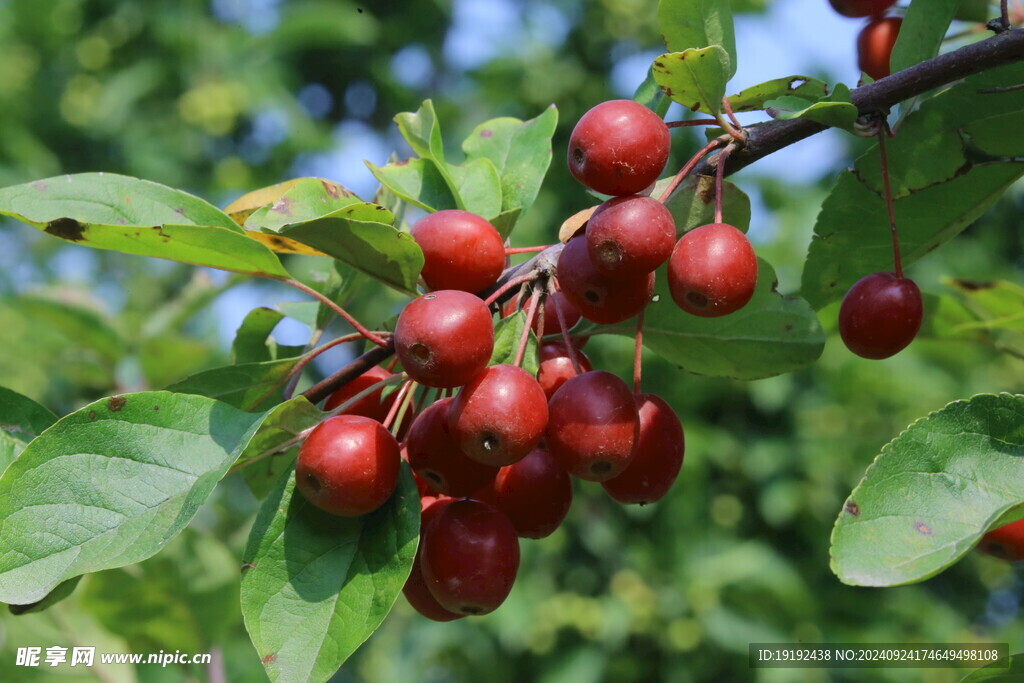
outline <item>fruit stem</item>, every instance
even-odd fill
[[[899,245],[889,174],[885,140],[891,133],[885,121],[878,131],[882,180],[889,222],[891,230],[895,273],[898,278],[903,278]]]
[[[540,245],[542,246],[528,247],[523,247],[515,248],[509,247],[505,248],[505,254],[510,255],[528,253],[535,253],[540,252],[550,247],[552,245]]]
[[[521,367],[525,352],[527,346],[532,325],[536,315],[541,291],[540,287],[535,287],[530,298],[526,315],[526,321],[521,336],[513,364],[517,367]]]
[[[314,297],[341,317],[361,335],[368,340],[378,346],[387,347],[388,343],[380,337],[367,329],[335,302],[328,297],[308,286],[296,280],[289,278],[275,278],[282,282],[302,291]]]
[[[633,386],[634,394],[640,395],[641,391],[642,344],[642,337],[644,321],[644,310],[641,310],[637,317],[637,324],[635,345],[634,360]]]
[[[511,279],[505,283],[490,295],[484,302],[486,306],[490,306],[503,294],[515,286],[534,280],[539,276],[539,271],[534,269],[523,275],[518,276]]]
[[[394,352],[393,337],[387,348],[377,347],[371,348],[346,366],[302,393],[303,397],[315,404],[321,401],[334,391],[350,381],[391,356]]]
[[[716,164],[715,195],[715,204],[714,223],[723,223],[723,203],[725,167],[727,159],[733,148],[733,145],[729,144],[717,155]]]
[[[728,97],[723,97],[722,101],[722,105],[729,119],[740,134],[742,136],[742,125],[737,118],[734,113],[729,102]],[[744,138],[742,137],[736,139],[742,140]]]
[[[391,429],[393,424],[392,434],[396,434],[407,409],[409,397],[414,393],[416,384],[413,380],[409,380],[402,385],[398,390],[398,394],[387,415],[383,423],[384,429]]]
[[[253,410],[274,393],[281,384],[285,383],[286,388],[282,398],[286,401],[292,396],[287,387],[291,380],[299,377],[306,366],[322,353],[338,345],[362,339],[362,335],[358,333],[352,333],[329,341],[313,349],[302,355],[296,364],[282,380],[276,383],[266,392],[250,404],[247,410]],[[382,334],[391,334],[386,332]]]
[[[696,119],[692,120],[686,120],[667,122],[666,125],[669,128],[683,127],[700,126],[721,126],[720,122],[716,119]]]
[[[665,204],[672,194],[692,171],[704,156],[727,143],[728,136],[722,136],[710,142],[698,151],[680,170],[672,181],[665,189],[657,201]]]
[[[557,297],[554,296],[555,292],[555,287],[554,278],[548,280],[547,287],[549,297],[554,307],[564,343],[575,373],[578,375],[583,373],[576,353],[576,349],[572,344],[566,324],[565,316]]]
[[[247,460],[230,468],[228,474],[238,471],[270,456],[287,451],[291,447],[303,441],[317,425],[313,426],[300,432],[291,438],[266,450]],[[340,405],[335,409],[325,414],[324,419],[337,415],[359,401],[388,385],[408,378],[404,373],[399,373],[378,382],[368,387]]]

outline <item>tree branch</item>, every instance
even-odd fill
[[[341,387],[389,357],[394,353],[394,336],[386,342],[386,346],[376,346],[367,351],[340,370],[303,392],[302,396],[312,403],[316,404]]]
[[[887,110],[898,103],[980,72],[1024,60],[1024,29],[1012,28],[999,34],[948,53],[940,55],[852,91],[851,98],[862,115]],[[746,129],[748,136],[747,143],[729,156],[725,173],[731,174],[759,160],[792,144],[825,130],[826,126],[801,119],[754,124]],[[694,174],[713,175],[717,161],[717,155],[698,166]]]

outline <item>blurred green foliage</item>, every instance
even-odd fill
[[[746,645],[752,641],[1009,641],[1012,653],[1024,649],[1024,631],[1018,623],[1023,583],[1019,570],[976,555],[922,585],[880,590],[845,587],[828,570],[828,536],[843,501],[881,446],[918,416],[976,392],[1021,391],[1024,375],[1022,361],[986,345],[923,339],[894,359],[878,363],[852,357],[837,339],[834,305],[821,313],[830,340],[818,365],[790,375],[749,383],[692,376],[650,356],[645,362],[645,390],[663,395],[682,417],[688,450],[681,478],[667,499],[650,507],[625,509],[607,500],[599,487],[579,481],[568,522],[548,540],[524,542],[521,575],[508,602],[492,616],[446,624],[427,623],[400,599],[393,614],[334,680],[497,681],[952,681],[953,670],[749,670]],[[551,243],[563,218],[593,202],[570,177],[560,156],[574,121],[591,105],[612,96],[608,76],[621,49],[659,48],[652,0],[517,0],[516,12],[551,6],[570,23],[558,45],[539,42],[464,71],[446,64],[444,39],[452,19],[450,3],[431,0],[366,3],[318,0],[271,2],[11,0],[0,4],[0,180],[2,186],[66,172],[113,170],[188,189],[221,204],[247,190],[289,178],[298,160],[331,149],[338,125],[357,118],[390,146],[399,145],[390,117],[433,97],[449,141],[460,140],[483,120],[504,114],[528,119],[553,102],[561,110],[552,169],[540,196],[513,238],[516,245]],[[243,288],[250,306],[277,304],[281,291],[180,266],[71,247],[22,226],[0,225],[0,383],[35,398],[61,415],[110,392],[161,387],[227,361],[229,345],[209,304]],[[0,617],[0,680],[223,681],[208,669],[191,667],[17,668],[13,654],[18,646],[93,645],[110,652],[209,651],[228,681],[261,680],[261,666],[243,630],[237,604],[238,564],[257,504],[238,476],[227,479],[185,536],[144,564],[85,578],[72,597],[39,614]],[[950,248],[936,251],[914,267],[924,291],[941,294],[944,278],[1024,280],[1024,193],[1019,185]],[[750,179],[771,234],[757,249],[777,267],[783,291],[797,283],[813,221],[835,174],[802,185],[780,177]],[[632,366],[630,340],[601,337],[586,347],[595,365],[626,375]],[[351,312],[374,325],[394,314],[401,298],[374,286],[375,296],[357,296]],[[396,77],[396,61],[428,58],[431,66],[417,83]],[[679,130],[671,166],[694,149]],[[322,266],[309,259],[289,266],[313,272]],[[743,2],[736,9],[759,11],[766,2]]]

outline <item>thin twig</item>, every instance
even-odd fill
[[[667,122],[666,125],[669,128],[700,126],[719,126],[721,125],[719,121],[715,119],[697,119],[693,120],[686,120]]]
[[[720,137],[713,140],[703,147],[683,166],[669,185],[668,185],[659,198],[660,203],[664,203],[669,199],[672,194],[705,156],[712,151],[727,144],[728,137]]]
[[[229,470],[228,474],[234,473],[270,456],[286,451],[295,445],[303,441],[317,425],[315,425],[296,434],[292,437],[234,466]],[[325,420],[341,413],[359,401],[388,385],[407,378],[405,373],[400,373],[384,379],[368,387],[326,414]]]
[[[641,391],[642,344],[642,337],[644,321],[644,310],[641,310],[637,318],[637,323],[635,345],[634,358],[633,389],[635,394],[639,395]]]
[[[725,147],[718,155],[716,161],[717,167],[716,171],[715,190],[715,202],[714,223],[723,223],[723,206],[725,166],[729,155],[734,147],[731,143]]]
[[[524,274],[514,278],[506,282],[489,296],[484,302],[488,307],[495,302],[501,295],[515,286],[531,281],[539,277],[539,271],[533,270]]]
[[[886,205],[891,231],[894,259],[895,273],[898,278],[902,278],[902,269],[898,237],[889,174],[886,146],[886,139],[889,132],[884,122],[878,134],[882,180]]]
[[[524,356],[532,325],[536,315],[541,291],[540,287],[535,287],[530,298],[526,315],[526,321],[521,336],[513,364],[517,367],[520,367]]]
[[[543,251],[552,245],[540,245],[542,246],[528,247],[523,247],[515,248],[509,247],[505,248],[505,254],[510,255],[528,253],[535,253]]]
[[[366,339],[379,346],[386,347],[388,343],[372,332],[368,330],[339,305],[328,297],[308,286],[296,280],[288,278],[280,278],[279,281],[289,285],[314,297],[341,317]]]
[[[555,290],[554,279],[549,279],[547,285],[549,295],[555,310],[564,343],[575,373],[578,375],[583,373],[575,348],[570,338],[563,310],[559,302],[557,297],[554,296]]]
[[[998,34],[940,55],[851,91],[851,100],[862,115],[888,110],[896,104],[983,71],[1024,60],[1024,29],[1011,28]],[[747,138],[745,144],[733,154],[727,175],[731,175],[757,161],[799,141],[825,130],[826,126],[804,119],[769,121],[745,127]],[[712,175],[713,170],[706,162],[698,165],[694,172],[699,175]]]
[[[367,351],[340,370],[305,391],[302,395],[313,404],[318,403],[339,388],[389,357],[394,353],[393,337],[387,347],[374,347]]]

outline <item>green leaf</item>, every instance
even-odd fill
[[[835,188],[823,204],[816,225],[803,275],[801,293],[816,310],[841,298],[854,283],[868,273],[893,271],[891,236],[885,204],[881,197],[866,186],[858,174],[845,171],[840,176]],[[899,231],[901,256],[904,267],[916,261],[960,232],[986,211],[1017,178],[1024,174],[1024,164],[978,164],[956,179],[920,190],[896,200],[894,206]]]
[[[895,73],[937,55],[947,31],[963,0],[928,0],[928,2],[910,3],[904,16],[890,59],[891,71]]]
[[[490,159],[482,157],[470,161],[460,166],[449,166],[449,171],[455,184],[458,195],[461,196],[463,209],[489,220],[502,212],[502,185],[498,170]]]
[[[961,0],[956,13],[956,19],[976,23],[985,23],[989,17],[990,0]]]
[[[502,213],[490,220],[491,224],[496,228],[503,240],[508,239],[522,211],[519,207]]]
[[[477,126],[461,145],[469,161],[481,158],[488,158],[497,169],[501,179],[501,215],[510,214],[514,211],[524,212],[534,203],[552,158],[551,140],[559,118],[557,110],[553,105],[538,116],[525,122],[515,118],[507,117],[492,119]],[[510,226],[507,231],[501,231],[504,238],[512,231]]]
[[[458,202],[452,189],[433,161],[424,159],[412,158],[391,163],[380,168],[368,162],[364,162],[371,172],[383,186],[405,201],[427,211],[433,211],[458,208]]]
[[[734,112],[764,110],[767,101],[787,96],[794,96],[814,101],[821,99],[828,95],[828,86],[825,82],[813,77],[799,75],[784,78],[774,79],[745,89],[738,93],[727,98],[731,107]]]
[[[399,291],[412,296],[416,296],[416,286],[423,263],[423,253],[410,234],[400,232],[389,224],[367,220],[366,208],[360,204],[327,216],[284,226],[279,234],[312,247]],[[386,214],[390,219],[391,211],[375,205],[364,205],[374,207],[369,215]]]
[[[244,223],[247,229],[266,229],[276,231],[285,225],[311,219],[330,214],[338,210],[362,202],[354,193],[337,183],[317,178],[302,178],[296,180],[283,194],[271,203],[253,212]]]
[[[978,90],[1024,81],[1024,64],[1015,64],[971,76],[959,84],[921,103],[921,107],[907,118],[894,138],[887,140],[889,167],[904,267],[957,235],[989,208],[1010,185],[1024,173],[1024,164],[1006,157],[1024,152],[1024,142],[1005,134],[1005,130],[1024,128],[1024,90],[984,96],[984,106],[979,106]],[[835,187],[821,207],[803,274],[802,293],[817,309],[841,297],[855,281],[868,273],[893,270],[890,228],[883,195],[877,144],[855,162],[855,171],[841,174]]]
[[[325,419],[326,414],[315,407],[304,397],[298,396],[276,406],[268,412],[263,422],[235,463],[236,468],[244,466],[251,460],[264,453],[269,452]],[[286,457],[276,455],[272,458],[282,458]],[[247,471],[249,466],[241,471]]]
[[[716,116],[720,114],[726,85],[729,77],[729,67],[728,56],[721,47],[714,45],[709,47],[665,54],[654,60],[652,70],[657,83],[662,87],[669,98],[694,111],[704,111]]]
[[[157,555],[127,570],[119,568],[93,574],[82,592],[81,606],[93,616],[110,632],[125,638],[133,651],[182,650],[200,652],[220,643],[228,627],[235,622],[239,589],[238,561],[230,550],[214,536],[186,528]]]
[[[58,417],[46,408],[29,398],[21,394],[0,386],[0,474],[24,450],[25,445],[57,421]]]
[[[727,53],[725,81],[735,75],[737,66],[735,37],[730,0],[660,0],[658,8],[658,25],[667,49],[673,52],[680,52],[693,48],[703,48],[711,46],[719,46]]]
[[[263,415],[246,413],[205,397],[159,392],[144,392],[103,399],[63,418],[31,442],[0,478],[0,524],[5,532],[0,537],[0,601],[17,604],[37,602],[64,580],[86,573],[136,563],[154,554],[187,525],[262,422]]]
[[[28,222],[44,223],[66,217],[85,223],[134,227],[170,224],[177,225],[216,226],[241,234],[243,230],[228,216],[209,203],[191,194],[153,182],[116,174],[101,172],[59,176],[0,189],[0,206],[4,212],[15,217],[24,217]]]
[[[856,107],[850,101],[850,91],[844,84],[838,83],[831,94],[815,101],[796,96],[788,95],[766,101],[765,104],[773,118],[783,120],[802,118],[824,125],[848,130],[852,130],[859,113]]]
[[[459,194],[458,185],[444,156],[444,150],[440,127],[432,101],[428,99],[424,101],[416,113],[406,112],[397,114],[394,118],[401,134],[420,158],[433,162],[437,171],[451,192],[456,203],[454,208],[466,209]]]
[[[714,222],[715,206],[715,179],[710,176],[691,176],[682,182],[665,204],[672,214],[679,236],[691,229]],[[723,182],[723,221],[744,232],[748,229],[751,216],[751,206],[749,197],[736,185],[728,181]],[[673,179],[668,177],[656,184],[652,196],[658,197]]]
[[[285,359],[238,364],[203,371],[167,387],[167,391],[184,394],[193,394],[216,399],[236,408],[248,411],[267,410],[280,402],[281,392],[289,377],[291,371],[298,361],[298,357]]]
[[[961,679],[961,683],[1016,683],[1024,678],[1024,654],[1018,654],[998,660],[971,672]]]
[[[442,168],[445,164],[443,144],[440,127],[432,101],[428,99],[423,102],[417,112],[404,112],[397,114],[394,118],[401,134],[420,158],[435,160]]]
[[[18,616],[25,614],[35,613],[43,611],[69,597],[74,591],[81,580],[82,576],[77,576],[60,583],[42,599],[33,603],[18,605],[9,605],[8,608],[11,614]]]
[[[980,282],[957,279],[949,279],[944,282],[954,294],[926,299],[925,318],[919,337],[983,343],[1024,358],[1024,287],[1009,281]]]
[[[288,277],[276,255],[261,244],[245,236],[244,231],[229,217],[211,205],[192,195],[151,182],[114,174],[90,173],[57,177],[0,189],[0,213],[29,224],[59,239],[95,248],[166,259],[248,274]]]
[[[283,313],[263,306],[249,311],[236,333],[232,346],[232,361],[237,364],[255,363],[273,360],[274,354],[268,343],[277,344],[268,338],[272,331],[285,316]]]
[[[345,518],[324,513],[295,492],[293,474],[284,477],[280,487],[265,500],[255,521],[246,551],[241,599],[244,622],[271,681],[327,681],[383,620],[394,603],[410,571],[415,554],[419,522],[419,496],[408,466],[403,466],[398,488],[389,501],[379,510],[359,518]]]
[[[664,269],[658,272],[655,297],[645,310],[643,342],[647,348],[673,363],[693,373],[750,380],[782,374],[811,364],[820,357],[826,338],[816,315],[803,299],[783,296],[776,291],[777,282],[774,270],[766,261],[759,259],[758,283],[754,296],[745,307],[734,313],[718,318],[701,318],[684,312],[675,305],[668,291]],[[634,319],[610,326],[600,326],[588,323],[574,330],[574,334],[615,334],[635,338],[637,324]]]
[[[642,104],[656,113],[659,117],[664,118],[671,104],[663,89],[658,84],[654,77],[653,69],[649,68],[646,78],[636,90],[633,97],[634,101]]]
[[[955,402],[919,420],[884,447],[844,505],[832,534],[831,567],[840,580],[850,585],[879,586],[903,585],[930,578],[965,556],[988,530],[1007,521],[1002,518],[1024,501],[1024,395],[981,395]]]
[[[68,300],[59,300],[45,296],[25,294],[21,298],[32,314],[34,321],[45,324],[74,340],[78,347],[93,351],[109,363],[114,363],[124,355],[126,343],[107,317],[98,311],[72,299]]]
[[[495,341],[491,359],[488,365],[505,364],[514,365],[515,358],[526,323],[526,313],[521,310],[497,321],[494,326]],[[532,375],[536,375],[539,367],[538,348],[538,341],[535,333],[531,330],[527,341],[527,345],[521,365],[522,369]]]

